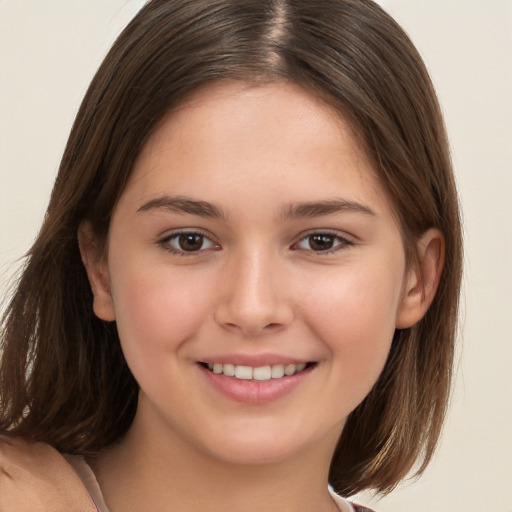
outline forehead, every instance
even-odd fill
[[[195,137],[205,142],[204,136],[207,131],[209,140],[216,130],[222,128],[222,134],[218,130],[218,136],[228,133],[234,139],[241,137],[259,142],[262,148],[268,148],[269,136],[279,134],[279,140],[283,143],[300,138],[307,138],[310,145],[327,143],[329,138],[337,143],[343,138],[344,151],[358,152],[359,157],[365,158],[364,152],[356,137],[351,125],[335,108],[318,96],[293,83],[283,82],[274,82],[262,84],[237,80],[225,80],[211,83],[198,89],[175,107],[166,115],[143,149],[142,155],[146,154],[159,143],[168,143],[171,136],[178,132],[189,137]],[[266,141],[263,133],[257,130],[266,125]]]
[[[241,195],[246,188],[254,193],[283,188],[293,201],[307,201],[334,191],[356,196],[363,191],[383,210],[387,210],[389,205],[375,172],[350,125],[334,108],[297,85],[281,82],[262,85],[234,81],[214,84],[197,91],[165,117],[143,148],[136,162],[125,193],[147,199],[163,191],[189,195],[191,186],[199,193],[213,196],[227,188]]]

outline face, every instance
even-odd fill
[[[232,83],[212,86],[197,93],[164,121],[143,149],[113,215],[108,240],[108,256],[95,275],[89,270],[94,293],[96,314],[106,320],[116,320],[125,357],[141,389],[136,421],[145,424],[160,439],[175,439],[192,449],[228,461],[256,463],[283,460],[308,450],[332,452],[348,414],[364,399],[378,378],[385,363],[396,326],[402,321],[408,279],[401,236],[383,189],[346,123],[330,108],[297,86],[282,83],[260,86]]]

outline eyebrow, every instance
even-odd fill
[[[195,200],[185,196],[171,196],[165,195],[149,200],[137,209],[138,212],[145,212],[155,210],[161,210],[178,213],[192,214],[202,217],[226,220],[228,216],[221,207],[212,203],[205,201]],[[322,201],[297,203],[288,205],[283,208],[280,217],[284,220],[302,218],[311,218],[345,212],[350,212],[361,213],[372,216],[376,216],[376,213],[370,208],[357,202],[340,199],[333,199]]]
[[[199,201],[183,196],[171,196],[165,195],[150,200],[137,209],[138,212],[145,212],[153,210],[162,210],[171,212],[191,214],[202,217],[222,219],[226,219],[227,216],[221,207],[205,201]]]
[[[365,215],[376,216],[376,213],[369,207],[357,202],[340,199],[333,199],[331,200],[312,202],[307,202],[287,205],[283,210],[281,215],[283,219],[306,218],[310,218],[346,212],[364,213]]]

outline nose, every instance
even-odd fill
[[[279,331],[285,328],[293,321],[294,313],[286,284],[285,273],[282,265],[277,261],[277,257],[263,252],[248,251],[232,259],[226,267],[222,287],[223,292],[215,310],[215,320],[222,327],[233,332],[252,337]]]

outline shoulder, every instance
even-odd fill
[[[83,484],[76,473],[60,453],[48,444],[31,442],[5,435],[0,434],[0,487],[2,491],[0,495],[0,510],[5,511],[15,510],[19,512],[46,512],[54,510],[66,510],[70,512],[96,512],[96,508]]]
[[[32,443],[17,437],[11,436],[4,434],[0,434],[0,467],[2,470],[2,474],[17,474],[25,469],[30,467],[39,462],[45,462],[54,460],[62,457],[54,448],[49,445],[42,443]]]

